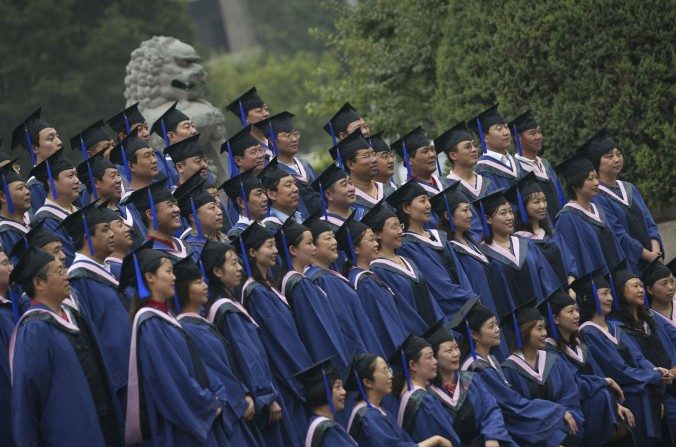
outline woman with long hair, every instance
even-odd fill
[[[283,402],[268,360],[267,354],[260,336],[258,325],[241,303],[240,299],[235,297],[234,291],[241,283],[243,269],[236,251],[231,245],[215,241],[206,241],[200,259],[208,280],[209,300],[206,307],[208,321],[216,326],[222,336],[229,341],[234,353],[234,362],[241,373],[242,380],[254,400],[255,413],[254,420],[260,431],[263,444],[269,446],[283,445],[285,439],[293,439],[295,429],[283,406]]]
[[[435,229],[426,229],[425,226],[430,220],[432,209],[426,189],[411,179],[386,199],[396,212],[397,217],[404,227],[404,231],[401,246],[397,250],[397,254],[411,260],[419,269],[422,275],[426,280],[430,293],[441,309],[446,318],[450,318],[467,300],[476,296],[467,277],[448,242],[446,234]]]
[[[124,258],[121,273],[120,291],[130,285],[137,289],[132,303],[131,316],[133,323],[130,357],[125,434],[125,444],[130,445],[145,442],[156,446],[175,445],[221,445],[226,442],[221,416],[226,404],[220,393],[221,385],[211,381],[193,340],[169,311],[168,301],[174,296],[175,279],[172,262],[164,252],[147,248],[145,244]]]

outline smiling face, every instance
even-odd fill
[[[347,177],[336,182],[325,190],[325,195],[329,208],[346,209],[353,205],[356,201],[356,189],[350,177]]]
[[[383,247],[393,250],[400,248],[402,246],[403,238],[403,226],[397,217],[393,216],[385,220],[382,231],[377,233],[377,237]]]
[[[158,228],[159,231],[165,234],[172,234],[181,227],[180,214],[180,210],[175,200],[166,200],[155,204]],[[149,228],[153,228],[151,211],[149,208],[146,212],[146,219]]]
[[[265,273],[270,268],[276,264],[278,252],[274,238],[272,237],[265,240],[261,246],[257,249],[249,249],[249,254],[258,266],[262,273]]]
[[[580,313],[576,304],[572,304],[561,309],[558,313],[554,315],[554,322],[561,332],[564,332],[574,334],[579,330],[580,318]]]
[[[597,293],[601,307],[601,315],[605,316],[609,314],[612,310],[612,305],[613,299],[612,293],[610,288],[597,288]]]
[[[337,242],[334,233],[331,231],[325,231],[317,236],[315,243],[316,251],[314,260],[322,265],[328,265],[336,261],[338,257]]]
[[[207,303],[208,299],[208,287],[206,283],[202,278],[198,278],[198,279],[190,281],[188,292],[189,302],[194,305],[201,306]]]
[[[436,152],[434,147],[430,145],[418,148],[415,152],[414,156],[409,159],[411,165],[411,169],[414,176],[419,175],[427,176],[433,174],[436,169]]]
[[[254,173],[257,174],[262,170],[265,164],[265,150],[260,145],[256,145],[247,148],[243,151],[243,155],[235,155],[234,160],[240,171],[243,172],[255,167]]]
[[[122,179],[119,171],[115,168],[107,168],[100,179],[94,179],[94,185],[99,197],[103,199],[109,199],[114,202],[118,202],[120,200],[122,193]]]
[[[224,288],[231,291],[240,284],[243,269],[236,252],[233,250],[229,250],[225,255],[223,264],[214,268],[213,273],[220,281]]]
[[[347,392],[344,387],[341,379],[336,379],[333,385],[332,390],[332,398],[335,411],[342,411],[345,407],[345,400]]]
[[[363,384],[365,389],[384,396],[391,393],[392,389],[392,383],[393,375],[391,369],[384,359],[378,357],[374,362],[373,380],[367,378],[363,379]]]
[[[308,230],[303,232],[299,240],[296,244],[289,247],[289,251],[294,261],[304,267],[310,265],[316,253],[316,248],[313,241],[312,233]]]
[[[495,235],[505,236],[511,234],[513,230],[514,217],[513,211],[509,203],[501,204],[492,215],[488,217],[487,221],[492,231]]]
[[[431,204],[428,196],[426,194],[415,197],[409,204],[403,205],[402,209],[404,213],[408,214],[409,218],[409,223],[416,223],[423,224],[429,222],[431,215]]]
[[[529,195],[526,199],[526,212],[528,216],[529,220],[538,221],[545,220],[547,213],[547,200],[544,192],[539,191]]]
[[[369,228],[364,231],[364,232],[360,241],[355,246],[355,254],[361,262],[368,264],[379,257],[379,247],[374,232]]]
[[[545,342],[547,335],[547,331],[544,319],[540,320],[537,320],[534,325],[527,323],[519,328],[522,332],[522,339],[525,347],[530,347],[534,349],[540,350],[545,348]],[[527,331],[527,333],[523,330],[524,326],[532,326],[530,330]]]
[[[500,344],[500,328],[496,318],[493,316],[482,323],[478,331],[471,330],[472,336],[477,347],[482,347],[487,350]]]
[[[585,199],[589,200],[598,194],[599,180],[598,176],[595,170],[589,173],[587,177],[579,188],[574,189],[575,194],[578,199]]]
[[[455,146],[455,150],[447,152],[447,155],[452,164],[459,167],[473,168],[476,164],[478,160],[478,150],[473,140],[466,140],[459,143]]]
[[[623,290],[623,295],[625,300],[629,306],[636,307],[643,305],[644,303],[645,292],[642,281],[638,278],[632,278],[625,283]]]
[[[131,228],[125,224],[123,220],[119,219],[111,222],[110,225],[110,230],[113,235],[113,244],[114,250],[125,254],[129,252],[133,244]]]
[[[208,173],[207,160],[206,155],[198,155],[196,156],[190,157],[180,162],[176,163],[176,168],[182,180],[186,180],[199,171],[201,177],[206,178]]]
[[[471,227],[472,221],[472,206],[468,203],[460,203],[453,212],[453,222],[455,227],[457,231],[464,232],[469,231]]]
[[[79,190],[80,182],[77,176],[76,168],[72,168],[60,172],[54,180],[54,185],[58,195],[58,200],[62,203],[72,203],[75,199],[79,197]],[[50,196],[54,196],[53,195],[50,191]]]

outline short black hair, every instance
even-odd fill
[[[43,280],[43,281],[47,279],[47,272],[49,263],[43,266],[36,272],[31,281],[27,282],[24,286],[24,291],[28,297],[32,299],[35,298],[35,289],[34,285],[33,280],[38,279]]]

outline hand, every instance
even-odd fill
[[[499,442],[496,440],[488,440],[484,442],[484,447],[499,447]]]
[[[648,251],[646,250],[644,255],[643,257],[647,262],[651,262],[655,259],[661,255],[662,254],[658,251]]]
[[[624,395],[622,390],[618,384],[611,378],[605,378],[608,387],[614,395],[619,402],[623,402],[624,400]]]
[[[269,405],[268,409],[269,417],[269,424],[275,423],[276,422],[280,420],[282,416],[282,410],[280,406],[277,402],[273,402]]]
[[[441,447],[453,447],[452,443],[448,440],[447,439],[440,436],[435,436],[434,439],[435,437],[437,441],[436,446]]]
[[[255,414],[255,405],[253,400],[250,395],[245,395],[245,399],[247,402],[247,407],[245,411],[242,416],[243,420],[248,421],[246,422],[251,421]]]
[[[566,411],[565,415],[564,416],[564,420],[568,426],[569,430],[569,431],[572,435],[576,434],[578,430],[576,422],[570,412]]]
[[[657,367],[656,370],[658,370],[662,375],[662,382],[666,384],[671,384],[673,378],[670,371],[666,369],[661,367]]]
[[[617,412],[620,419],[625,420],[630,427],[635,427],[635,419],[633,413],[627,408],[621,405],[618,405]]]

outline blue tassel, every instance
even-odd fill
[[[320,195],[320,199],[322,203],[323,212],[325,220],[328,220],[327,206],[326,200],[324,194],[324,190],[321,181],[318,181],[320,192],[319,190]]]
[[[152,193],[150,189],[148,189],[148,191],[149,201],[154,230],[156,231],[158,230],[158,226],[156,210],[154,199],[152,195]]]
[[[612,274],[608,274],[608,277],[609,283],[611,287],[611,291],[613,296],[612,307],[615,311],[619,310],[619,296],[617,293],[614,282],[612,276]],[[645,303],[646,299],[647,294],[645,294],[644,299]]]
[[[202,277],[203,280],[208,283],[208,278],[203,264],[202,260],[198,260],[197,264],[200,270]]]
[[[173,296],[174,304],[174,310],[176,315],[177,315],[181,312],[182,308],[180,304],[180,303],[177,291],[175,285],[174,287],[174,292],[175,292]]]
[[[402,365],[404,376],[405,377],[408,391],[411,391],[413,387],[412,384],[405,354],[402,346],[401,357]]]
[[[477,356],[473,339],[471,335],[471,329],[467,320],[465,320],[466,326],[466,330],[468,339],[468,343],[470,348],[470,352],[474,360],[476,360]]]
[[[402,139],[402,144],[404,159],[404,163],[407,170],[407,180],[408,180],[412,177],[412,173],[410,163],[408,152],[405,142]]]
[[[359,393],[363,400],[367,405],[369,407],[373,408],[372,404],[370,402],[364,389],[358,374],[357,371],[354,371],[354,374],[356,381]]]
[[[133,257],[134,267],[137,285],[137,289],[140,299],[144,300],[150,297],[150,293],[145,286],[144,281],[136,254],[133,254],[132,257]]]
[[[95,182],[92,171],[90,163],[87,161],[87,167],[90,184],[91,189],[93,197],[95,202],[99,199],[98,195],[96,191]]]
[[[94,250],[93,243],[92,243],[90,230],[84,212],[80,214],[82,214],[82,218],[84,230],[85,235],[90,253],[91,256],[95,255],[94,254]]]
[[[341,169],[344,168],[341,155],[339,149],[338,151],[337,142],[337,138],[332,124],[330,120],[328,123],[330,133],[332,138],[333,146],[336,147],[336,152],[337,164]]]
[[[276,134],[275,133],[272,125],[272,121],[269,121],[270,139],[270,147],[273,153],[273,157],[278,155],[278,150],[276,138]]]
[[[12,308],[12,309],[13,316],[15,324],[16,322],[17,324],[21,317],[21,313],[19,308],[18,301],[19,298],[16,293],[12,288],[8,288],[8,296],[10,300]]]
[[[33,165],[34,167],[37,163],[36,156],[33,150],[32,142],[30,136],[30,134],[26,125],[24,123],[24,128],[25,138],[28,150]]]
[[[225,144],[227,145],[229,166],[230,178],[232,178],[239,174],[238,170],[239,171],[235,163],[234,156],[231,146],[230,142],[229,141]]]
[[[247,218],[251,219],[251,214],[249,206],[248,201],[242,180],[240,179],[240,194],[241,194],[244,205]]]
[[[327,399],[327,401],[331,414],[335,414],[335,408],[333,402],[331,388],[330,389],[328,378],[324,370],[323,365],[322,367],[322,374],[325,391]]]
[[[244,242],[240,236],[239,239],[239,243],[242,254],[242,258],[246,274],[247,274],[247,278],[253,277],[251,267],[249,262],[248,253],[244,244]]]
[[[594,300],[596,313],[599,315],[602,315],[602,310],[597,288],[592,278],[591,282],[592,290],[592,296]],[[613,302],[615,299],[615,297],[613,297]],[[591,273],[590,276],[591,278]]]
[[[243,127],[247,126],[248,124],[245,111],[244,110],[243,105],[241,100],[239,100],[238,103],[239,107],[240,119]]]
[[[513,132],[517,153],[521,156],[523,156],[523,152],[519,136],[516,125],[513,125]]]
[[[453,221],[453,217],[451,212],[449,203],[445,192],[443,192],[444,205],[445,205],[446,212],[448,216],[449,226],[451,234],[451,236],[454,236],[455,232],[455,226]]]
[[[483,204],[483,202],[479,202],[480,206],[480,218],[482,225],[483,231],[486,236],[486,237],[490,237],[491,232],[487,222],[487,218]]]
[[[83,161],[87,161],[89,159],[85,143],[84,143],[81,133],[80,136],[80,145],[83,156]]]
[[[52,173],[50,165],[48,160],[45,160],[48,177],[49,182],[52,194],[54,199],[58,199],[58,193],[57,193],[53,177],[52,178]]]
[[[519,210],[520,218],[523,223],[527,223],[528,221],[528,216],[523,199],[521,193],[517,186],[517,202]]]
[[[565,194],[562,188],[560,183],[556,177],[552,178],[552,180],[553,184],[554,183],[559,201],[561,207],[564,207],[567,202]]]
[[[131,129],[130,124],[125,112],[123,112],[123,116],[126,133],[128,136],[131,132]]]
[[[352,263],[355,268],[358,264],[358,263],[355,250],[354,249],[354,244],[348,227],[346,233],[347,237]]]
[[[280,230],[282,243],[287,264],[287,269],[292,271],[293,267],[292,260],[290,255],[288,243],[285,234],[283,230]]]
[[[523,340],[522,340],[519,328],[518,322],[516,316],[514,312],[511,313],[512,317],[514,328],[515,339],[517,347],[520,351],[524,350],[523,349]]]
[[[435,159],[437,169],[438,173],[439,176],[443,176],[440,163],[438,157],[438,155]]]
[[[549,303],[547,303],[547,308],[548,318],[552,336],[555,340],[559,341],[558,331],[555,323],[554,320],[553,312]]]
[[[128,181],[130,182],[131,180],[131,173],[126,152],[126,149],[122,143],[121,146],[121,156],[123,163],[123,168]]]
[[[199,219],[196,207],[193,198],[190,198],[191,207],[191,211],[192,211],[195,224],[198,235],[200,238],[204,237]]]
[[[160,120],[162,136],[165,143],[165,146],[169,146],[170,144],[166,127],[164,119],[162,119]]]
[[[478,117],[477,119],[477,128],[482,149],[482,154],[486,154],[487,150],[487,147],[481,123]]]
[[[2,176],[2,181],[3,191],[5,195],[7,202],[8,212],[11,214],[15,212],[15,208],[13,202],[11,198],[11,194],[7,183],[4,174]]]

